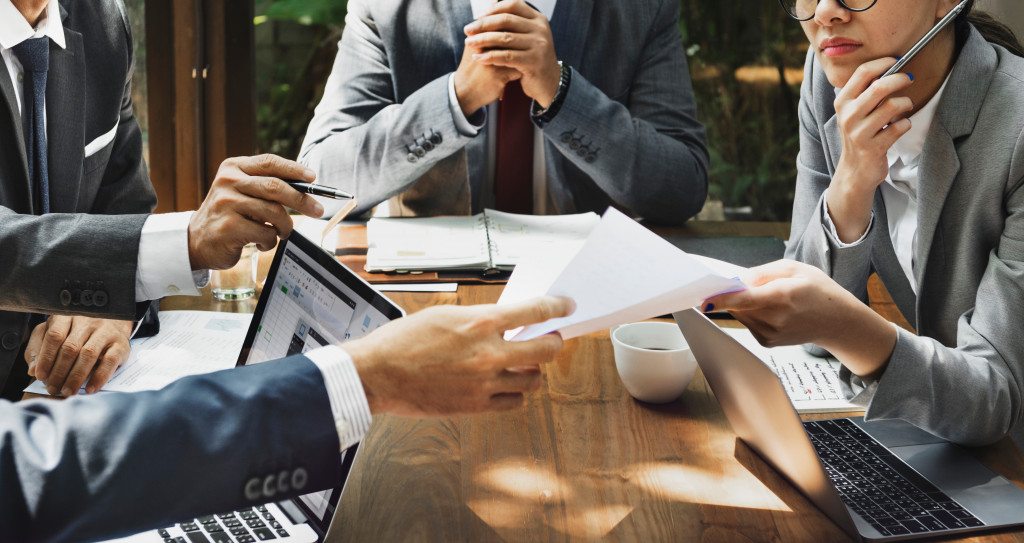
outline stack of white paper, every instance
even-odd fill
[[[538,252],[523,260],[516,268],[498,303],[507,304],[542,295],[566,296],[573,299],[578,307],[573,315],[526,327],[509,335],[515,340],[528,340],[556,330],[567,339],[620,324],[650,318],[699,305],[707,298],[722,293],[743,290],[744,284],[736,277],[743,269],[726,263],[685,253],[611,207],[578,251]]]

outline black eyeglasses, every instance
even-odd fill
[[[779,0],[780,4],[790,17],[798,21],[806,21],[813,18],[820,0]],[[860,12],[865,11],[873,6],[878,0],[837,0],[840,5],[849,11]]]

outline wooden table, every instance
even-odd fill
[[[624,389],[615,369],[607,330],[568,341],[557,360],[545,367],[542,390],[528,396],[524,408],[512,412],[430,420],[378,416],[364,440],[328,541],[424,541],[435,542],[530,541],[740,541],[825,542],[850,540],[839,528],[737,438],[700,372],[680,399],[667,405],[646,405],[633,400]],[[436,304],[494,303],[501,291],[501,285],[461,285],[457,293],[390,293],[391,298],[411,312]],[[775,223],[693,223],[671,234],[710,236],[763,235],[788,236],[788,226]],[[973,451],[986,463],[1024,488],[1024,457],[1008,438],[996,444]],[[203,298],[172,298],[164,301],[164,309],[252,310],[254,303],[233,304],[213,301],[207,292]],[[1024,529],[970,538],[964,541],[1024,542]],[[895,309],[881,300],[880,313]]]

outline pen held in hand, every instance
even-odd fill
[[[300,192],[313,195],[318,196],[336,199],[354,199],[354,195],[350,194],[346,192],[332,187],[291,180],[285,180],[289,185]]]

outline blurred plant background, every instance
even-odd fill
[[[711,158],[710,203],[701,217],[747,220],[789,220],[796,174],[795,161],[798,148],[797,102],[807,44],[799,25],[786,16],[776,2],[762,1],[741,3],[703,0],[681,0],[680,31],[688,57],[700,119],[707,128]],[[331,68],[343,27],[347,1],[341,0],[256,0],[256,76],[258,108],[258,150],[295,158]]]

